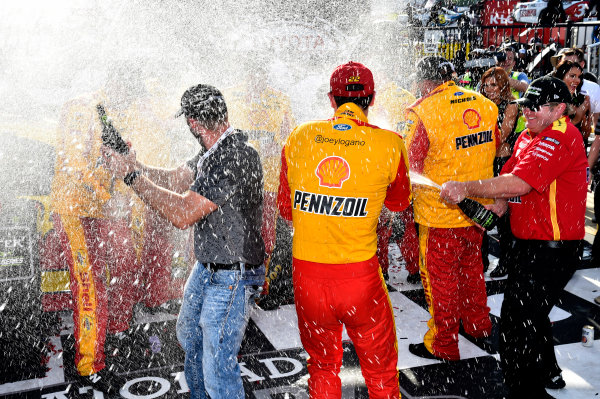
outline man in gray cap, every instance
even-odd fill
[[[172,170],[154,168],[138,162],[132,149],[125,157],[105,146],[103,150],[105,163],[114,176],[123,179],[145,203],[157,211],[177,228],[184,229],[194,225],[194,253],[197,261],[186,284],[183,301],[177,323],[177,336],[185,352],[185,376],[193,398],[245,398],[237,357],[249,315],[248,301],[257,288],[264,283],[264,244],[261,236],[263,171],[258,154],[255,149],[247,144],[247,136],[229,125],[226,104],[219,90],[211,86],[201,84],[188,89],[182,97],[180,114],[184,115],[191,132],[203,147],[204,151],[186,164]]]
[[[483,232],[455,205],[441,201],[438,191],[424,186],[414,186],[414,204],[415,220],[419,225],[420,272],[431,317],[423,343],[409,345],[410,352],[419,357],[456,361],[460,359],[458,344],[458,331],[462,320],[465,331],[477,339],[487,337],[491,330],[483,270],[481,250]],[[496,123],[498,111],[496,105],[479,93],[456,86],[452,80],[453,66],[448,60],[440,57],[426,57],[417,63],[417,78],[422,97],[408,109],[405,132],[410,169],[427,177],[440,185],[451,179],[469,180],[493,177],[493,162],[496,151],[497,131]]]

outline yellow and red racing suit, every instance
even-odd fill
[[[116,181],[102,168],[100,151],[102,130],[96,108],[97,104],[106,100],[102,93],[93,96],[72,101],[65,105],[58,127],[57,158],[51,192],[54,228],[60,243],[61,258],[65,260],[69,266],[76,346],[76,368],[81,375],[92,375],[105,367],[104,345],[107,332],[116,333],[127,329],[132,316],[133,306],[139,294],[139,288],[135,286],[137,263],[135,250],[132,244],[129,220],[128,197],[132,194],[122,181]],[[117,111],[105,103],[108,115],[118,115]]]
[[[415,219],[419,226],[420,272],[431,316],[428,325],[429,329],[424,338],[425,347],[437,357],[452,360],[459,360],[458,335],[461,318],[466,332],[472,336],[479,337],[489,334],[491,330],[481,255],[482,231],[456,207],[441,200],[439,190],[425,186],[416,186],[414,192]],[[498,134],[496,124],[497,106],[480,94],[457,86],[452,82],[446,82],[408,108],[406,130],[410,168],[440,185],[449,180],[464,181],[491,178]],[[476,199],[489,204],[490,200]]]
[[[75,365],[80,375],[91,375],[105,368],[104,344],[107,332],[113,334],[127,330],[133,314],[133,306],[137,299],[135,279],[137,265],[135,251],[127,237],[131,234],[126,219],[116,221],[103,218],[80,217],[53,213],[54,228],[61,244],[61,255],[67,262],[70,273],[69,285],[73,303],[74,333],[76,345]]]
[[[136,276],[140,283],[141,288],[139,298],[147,307],[154,308],[174,298],[183,296],[183,279],[178,282],[172,280],[172,262],[174,250],[173,240],[176,233],[173,225],[148,206],[136,195],[131,195],[131,223],[132,237],[136,251],[139,268]],[[160,111],[160,105],[158,101],[147,102],[137,101],[129,107],[122,118],[113,117],[115,125],[120,129],[123,136],[131,141],[137,157],[143,164],[164,168],[174,168],[178,165],[173,159],[171,152],[171,139],[168,134],[170,129],[168,124],[173,115],[159,115],[156,111]],[[168,150],[164,151],[156,151],[157,143]]]
[[[379,216],[384,204],[392,211],[401,211],[410,205],[410,183],[408,178],[406,153],[402,139],[395,133],[369,125],[363,110],[353,103],[347,103],[338,108],[333,119],[304,123],[295,128],[288,139],[282,152],[278,206],[282,217],[293,222],[293,276],[295,301],[301,340],[308,354],[309,390],[311,398],[340,398],[341,384],[338,375],[342,362],[342,328],[344,324],[355,346],[371,399],[398,397],[397,347],[393,314],[386,287],[379,268],[376,256],[377,240],[376,229]]]
[[[409,91],[399,87],[395,82],[390,82],[378,90],[375,102],[369,113],[369,119],[378,125],[396,131],[399,135],[403,133],[406,120],[406,109],[417,100]],[[415,274],[419,272],[418,260],[419,256],[418,239],[414,221],[412,205],[398,215],[404,226],[404,234],[401,241],[397,242],[409,274]],[[382,212],[381,220],[377,227],[378,241],[378,248],[377,255],[383,272],[387,273],[389,266],[389,241],[392,234],[392,228]]]

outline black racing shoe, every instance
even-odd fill
[[[91,387],[95,390],[108,394],[118,394],[120,390],[127,382],[126,378],[123,377],[114,372],[107,367],[92,375],[80,377],[80,382]]]
[[[566,384],[564,380],[560,374],[556,376],[555,376],[548,380],[545,384],[545,388],[550,389],[560,389],[565,388]]]
[[[410,353],[416,356],[427,359],[437,360],[444,361],[448,361],[445,359],[443,359],[436,356],[429,352],[424,343],[421,343],[417,344],[409,344],[409,349]]]
[[[421,282],[421,277],[419,272],[416,273],[408,275],[406,281],[411,284],[420,284]]]
[[[505,266],[500,264],[490,273],[490,277],[495,278],[500,278],[506,276],[508,272]]]

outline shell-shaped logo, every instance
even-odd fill
[[[319,179],[319,185],[321,186],[333,188],[341,188],[344,181],[348,180],[350,176],[350,166],[346,160],[337,156],[329,156],[320,161],[315,171],[315,173]]]
[[[463,116],[463,121],[465,125],[467,125],[468,129],[474,129],[479,127],[480,125],[481,117],[479,113],[475,110],[473,109],[468,109],[464,111]]]

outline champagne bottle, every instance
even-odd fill
[[[102,125],[102,136],[101,136],[103,144],[109,147],[122,154],[127,154],[129,151],[129,147],[115,127],[113,126],[112,122],[108,117],[102,104],[97,104],[96,108]]]
[[[489,230],[493,229],[497,222],[500,217],[491,211],[486,209],[482,204],[474,200],[467,198],[465,198],[457,204],[464,214],[476,223],[483,227],[484,229]]]

